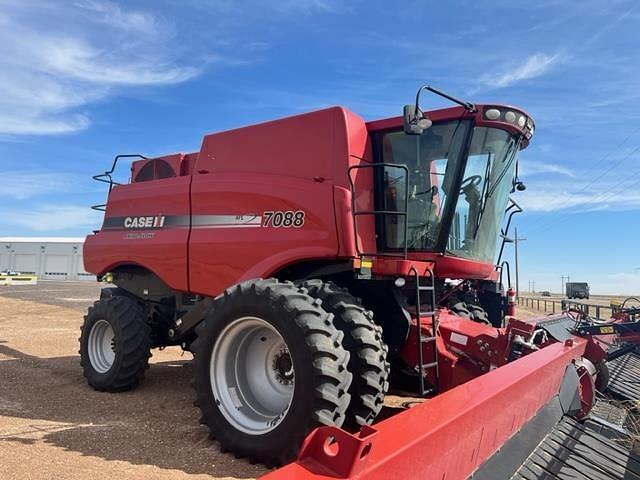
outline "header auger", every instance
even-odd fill
[[[504,262],[494,264],[504,216],[521,210],[509,195],[525,188],[517,176],[518,153],[528,145],[534,133],[534,119],[517,107],[465,103],[430,87],[423,87],[459,105],[423,113],[418,101],[404,109],[405,116],[367,122],[345,108],[335,107],[205,136],[198,152],[134,160],[129,184],[115,184],[111,176],[117,165],[99,178],[110,183],[102,228],[87,237],[84,253],[86,269],[113,282],[87,314],[81,340],[82,365],[89,384],[100,391],[120,391],[133,388],[143,379],[151,349],[175,344],[194,353],[196,401],[205,424],[224,449],[271,466],[295,462],[270,474],[270,478],[318,478],[358,476],[365,478],[464,478],[478,471],[536,417],[555,422],[567,414],[579,420],[587,416],[606,365],[606,353],[594,337],[567,329],[576,322],[566,315],[524,321],[513,318],[515,298],[502,284]],[[389,386],[428,400],[418,406],[377,423]]]

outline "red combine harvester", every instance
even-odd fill
[[[93,177],[110,185],[102,228],[87,237],[84,249],[85,268],[113,283],[87,313],[80,338],[82,367],[89,384],[97,390],[114,392],[135,388],[143,379],[152,348],[176,345],[193,352],[196,403],[211,434],[224,449],[269,465],[291,464],[269,474],[268,478],[414,478],[435,479],[508,478],[554,425],[566,416],[584,420],[594,404],[596,387],[606,388],[607,354],[584,318],[563,314],[530,320],[514,319],[515,296],[510,287],[505,294],[501,278],[509,264],[494,261],[500,237],[504,243],[512,215],[522,210],[508,195],[524,188],[517,175],[518,152],[527,147],[534,133],[534,121],[521,109],[500,105],[476,105],[460,100],[425,86],[401,117],[367,122],[344,108],[336,107],[205,136],[200,151],[148,159],[138,155],[117,156],[110,171]],[[377,423],[389,386],[428,399],[419,405]],[[420,93],[428,89],[458,106],[424,113],[419,107]],[[116,184],[112,176],[119,158],[140,157],[132,163],[130,184]]]

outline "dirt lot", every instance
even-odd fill
[[[80,370],[77,339],[84,309],[98,296],[99,286],[94,283],[65,283],[42,282],[36,287],[0,287],[0,479],[165,479],[253,478],[265,472],[265,468],[220,452],[218,444],[208,439],[207,430],[198,424],[198,411],[192,404],[194,395],[189,383],[191,376],[190,356],[177,349],[155,350],[146,380],[136,391],[120,394],[97,393],[87,386]]]
[[[174,348],[154,352],[145,381],[136,391],[118,394],[98,393],[87,386],[79,365],[78,344],[79,329],[86,309],[99,296],[100,284],[84,282],[41,282],[36,286],[0,287],[0,480],[25,479],[68,479],[81,480],[122,478],[131,479],[207,479],[254,478],[266,472],[265,468],[220,452],[217,442],[209,440],[207,429],[198,423],[199,411],[193,405],[194,394],[189,382],[192,376],[191,355]],[[411,397],[388,395],[378,421],[422,401]]]

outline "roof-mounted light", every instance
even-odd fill
[[[497,120],[500,118],[501,114],[500,110],[493,108],[485,111],[485,117],[490,120]]]
[[[498,107],[489,107],[484,110],[484,119],[491,121],[499,121],[512,124],[523,130],[527,139],[529,139],[533,136],[534,130],[534,125],[532,119],[517,111],[502,109]]]

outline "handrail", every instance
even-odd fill
[[[358,256],[373,256],[378,255],[396,257],[401,257],[407,260],[408,252],[407,240],[408,236],[408,211],[409,169],[406,165],[389,163],[372,163],[364,165],[354,165],[348,168],[348,177],[350,186],[351,198],[351,210],[354,226],[355,246]],[[366,168],[375,168],[380,167],[398,168],[405,172],[405,188],[404,211],[380,210],[366,210],[358,211],[356,208],[356,192],[354,180],[351,173],[355,170]],[[363,215],[374,215],[374,220],[379,215],[392,215],[404,217],[403,241],[402,254],[397,254],[386,252],[379,252],[369,253],[361,251],[358,244],[358,226],[357,217]]]
[[[114,185],[120,185],[120,183],[114,181],[112,175],[114,172],[118,162],[122,158],[139,158],[145,160],[149,159],[147,157],[140,154],[121,154],[115,156],[110,170],[108,170],[103,173],[92,176],[92,179],[101,182],[109,184],[108,194],[110,194]],[[106,211],[106,204],[91,205],[91,209],[99,211]]]
[[[510,205],[505,209],[505,214],[509,213],[508,219],[504,229],[501,230],[502,241],[501,246],[497,260],[495,265],[499,265],[501,260],[505,245],[512,218],[515,214],[523,212],[522,207],[509,196]],[[513,208],[514,210],[510,212]]]
[[[503,285],[503,274],[504,268],[506,265],[507,275],[508,288],[511,288],[510,263],[506,260],[499,264],[498,268],[500,272],[500,284]]]

